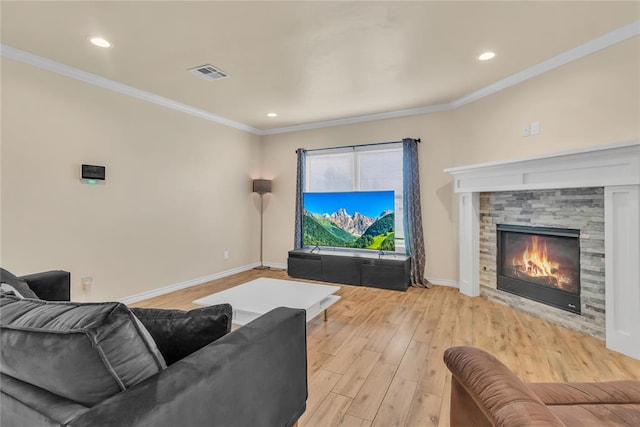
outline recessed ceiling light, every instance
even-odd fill
[[[267,117],[276,117],[279,115],[276,113],[270,112],[272,113],[267,113]]]
[[[111,43],[105,39],[104,39],[100,37],[92,37],[91,39],[90,37],[90,42],[96,46],[102,47],[105,48],[111,47]]]
[[[495,53],[490,51],[486,52],[485,52],[480,55],[479,55],[478,59],[482,61],[490,60],[491,59],[495,57]]]

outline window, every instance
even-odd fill
[[[367,191],[382,190],[393,190],[395,197],[395,228],[396,252],[404,252],[403,201],[403,158],[402,143],[336,149],[308,151],[306,155],[305,174],[305,192]]]

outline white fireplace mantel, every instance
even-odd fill
[[[459,196],[459,287],[461,292],[470,296],[480,296],[479,271],[479,192],[488,192],[591,187],[605,187],[605,277],[606,343],[607,347],[640,360],[640,140],[509,161],[487,163],[444,169],[454,177],[454,190]]]

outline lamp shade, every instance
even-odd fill
[[[271,191],[271,185],[272,181],[271,180],[261,179],[254,179],[253,182],[253,192],[255,192],[261,194],[270,193]]]

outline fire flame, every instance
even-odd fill
[[[520,257],[513,258],[512,262],[513,266],[518,268],[531,277],[553,277],[557,280],[559,284],[570,284],[572,280],[560,271],[560,264],[549,257],[547,248],[546,241],[541,242],[538,236],[531,236],[526,248]]]

